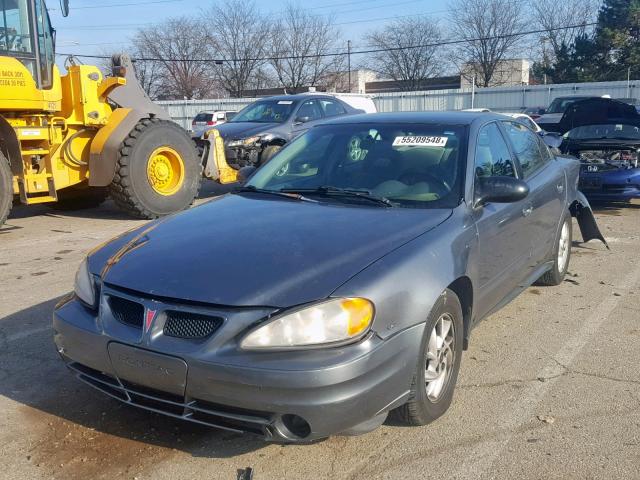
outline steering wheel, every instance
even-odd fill
[[[408,185],[413,185],[420,182],[428,183],[430,187],[434,190],[432,193],[436,193],[441,197],[449,193],[452,190],[446,181],[430,173],[416,170],[408,170],[401,175],[398,179],[399,181]]]

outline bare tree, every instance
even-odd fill
[[[526,24],[522,12],[522,5],[515,0],[455,0],[450,10],[452,32],[452,37],[462,41],[454,52],[461,66],[461,74],[469,80],[474,79],[476,84],[485,87],[502,83],[504,63],[516,50],[522,39],[518,34],[525,28]]]
[[[375,49],[384,49],[384,51],[374,53],[370,59],[371,68],[385,77],[401,82],[401,88],[407,91],[419,89],[423,79],[436,76],[442,73],[442,48],[435,45],[442,40],[441,32],[437,23],[425,17],[398,19],[388,24],[383,28],[371,32],[367,37],[367,41]]]
[[[216,66],[215,75],[224,89],[230,94],[239,97],[251,86],[253,76],[259,72],[260,67],[264,64],[264,60],[259,60],[265,56],[269,44],[270,32],[269,24],[264,20],[265,16],[257,8],[253,1],[229,0],[223,5],[214,5],[205,15],[204,25],[208,33],[207,40],[212,46],[217,56],[224,61]]]
[[[545,34],[540,38],[543,48],[542,56],[544,61],[553,62],[560,52],[573,44],[576,38],[584,36],[589,28],[586,24],[593,22],[597,17],[600,0],[535,0],[530,2],[531,15],[536,27],[545,30]],[[558,30],[558,28],[574,25],[582,25],[576,28]],[[546,47],[547,42],[551,46],[551,52]]]
[[[160,25],[139,30],[132,41],[142,55],[138,61],[149,62],[144,64],[155,70],[148,73],[158,78],[160,84],[159,88],[165,97],[193,99],[206,97],[214,87],[215,81],[212,74],[212,53],[201,22],[185,17],[180,17],[167,20]]]
[[[345,59],[341,56],[326,55],[338,49],[340,33],[333,25],[332,18],[311,14],[297,5],[289,3],[280,17],[273,26],[271,35],[272,57],[269,62],[273,68],[282,86],[288,90],[294,92],[305,86],[314,86],[330,72],[338,70]]]

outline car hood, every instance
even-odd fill
[[[250,136],[255,135],[274,128],[280,125],[279,123],[267,123],[245,122],[228,122],[216,127],[222,138],[226,140],[246,138]]]
[[[325,298],[353,276],[386,254],[442,223],[451,215],[452,210],[435,210],[365,207],[306,202],[252,194],[226,195],[201,206],[150,224],[134,232],[127,233],[89,256],[89,269],[107,284],[152,296],[230,306],[258,306],[287,307]]]
[[[560,133],[565,133],[573,129],[583,126],[595,125],[616,124],[622,123],[630,125],[636,125],[640,126],[640,115],[632,105],[606,98],[593,98],[577,101],[569,106],[559,122],[559,129]]]

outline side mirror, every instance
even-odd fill
[[[563,137],[557,133],[549,132],[542,133],[542,138],[544,142],[549,148],[554,149],[559,149],[563,142]]]
[[[239,183],[243,184],[254,174],[257,169],[255,166],[245,166],[238,170],[237,179]]]
[[[300,117],[296,117],[295,121],[293,122],[296,124],[301,124],[309,122],[311,119],[311,118],[307,116],[304,116]]]
[[[526,198],[529,193],[529,188],[525,181],[513,177],[503,176],[495,176],[491,177],[476,177],[475,194],[475,206],[481,206],[489,202],[498,203],[514,203]]]
[[[546,113],[546,109],[540,109],[539,112],[540,115],[545,115]]]

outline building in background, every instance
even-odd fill
[[[459,89],[461,86],[461,77],[458,75],[454,76],[437,77],[422,79],[415,90],[422,91]],[[367,82],[365,86],[365,93],[369,94],[380,93],[386,93],[401,92],[411,90],[407,86],[408,82],[399,80],[377,80]]]
[[[530,81],[530,77],[531,61],[524,59],[509,59],[499,62],[495,72],[488,87],[511,86],[529,85]],[[461,74],[461,88],[466,89],[471,88],[474,74],[479,68],[479,64],[467,63],[462,65]],[[478,86],[478,80],[475,85]]]

